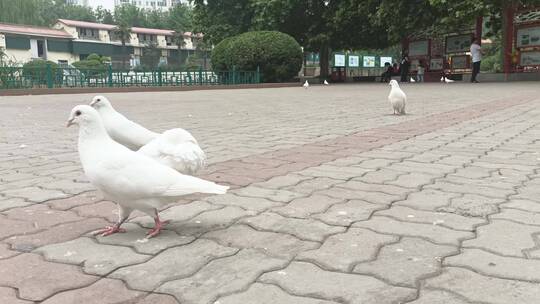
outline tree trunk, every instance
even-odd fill
[[[126,68],[126,56],[127,58],[126,51],[126,46],[125,41],[122,41],[122,69],[125,70]]]
[[[325,44],[325,45],[321,46],[320,53],[319,61],[320,71],[320,81],[323,81],[328,79],[329,73],[329,63],[330,51],[329,46]]]
[[[514,0],[509,3],[505,1],[502,10],[502,49],[501,53],[503,65],[504,73],[508,76],[512,69],[513,36],[514,32],[513,21],[515,6]]]

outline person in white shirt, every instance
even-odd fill
[[[470,52],[472,57],[473,67],[471,79],[471,83],[478,83],[477,78],[476,80],[478,73],[479,75],[481,63],[483,51],[480,45],[480,38],[474,38],[472,43],[470,47]]]
[[[425,70],[424,66],[424,62],[421,60],[419,63],[419,65],[417,71],[417,81],[420,82],[424,82],[424,74]]]

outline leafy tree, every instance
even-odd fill
[[[183,4],[177,4],[169,10],[166,28],[176,30],[178,29],[182,31],[189,31],[193,29],[192,14],[192,10],[190,6]]]
[[[126,44],[130,42],[131,36],[131,28],[125,20],[121,19],[117,20],[117,24],[116,28],[112,31],[112,34],[120,40],[122,47],[122,68],[125,69],[126,67],[127,52],[126,51]]]
[[[112,13],[108,10],[100,6],[98,6],[95,11],[95,14],[97,22],[105,24],[113,24],[114,22],[114,18]]]
[[[279,82],[291,80],[300,70],[302,63],[302,51],[300,45],[289,35],[280,32],[272,31],[255,31],[246,33],[226,39],[217,45],[212,54],[212,61],[216,70],[231,70],[234,68],[245,71],[252,71],[260,67],[262,74],[263,80],[267,82]]]

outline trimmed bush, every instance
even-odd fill
[[[107,70],[108,62],[110,61],[110,57],[102,56],[94,53],[87,56],[85,60],[78,61],[73,63],[73,66],[81,72],[88,77],[103,77]]]
[[[297,75],[301,68],[303,59],[301,47],[294,38],[289,35],[275,31],[258,31],[254,32],[249,32],[233,37],[225,39],[217,45],[212,52],[212,63],[215,71],[225,71],[232,70],[234,66],[237,71],[254,71],[259,67],[262,74],[262,80],[265,82],[282,82],[291,80]]]
[[[30,78],[36,83],[45,84],[47,81],[46,71],[48,63],[51,67],[51,76],[55,77],[58,66],[55,62],[38,59],[34,60],[28,62],[23,65],[23,76],[26,78]]]

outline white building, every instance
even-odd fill
[[[198,36],[188,32],[184,33],[184,45],[180,50],[174,42],[174,31],[170,30],[132,27],[129,41],[124,46],[115,34],[116,26],[112,25],[73,20],[59,19],[52,28],[7,24],[0,23],[0,47],[8,56],[21,64],[34,59],[44,59],[59,63],[72,63],[83,59],[93,53],[111,57],[113,65],[118,66],[128,58],[133,66],[138,65],[145,56],[145,49],[152,46],[160,50],[159,59],[161,63],[179,64],[195,52],[195,44]]]
[[[177,4],[182,3],[186,3],[186,0],[114,0],[114,5],[117,6],[125,4],[131,4],[136,6],[142,9],[148,9],[152,10],[154,9],[163,10],[167,10]]]

